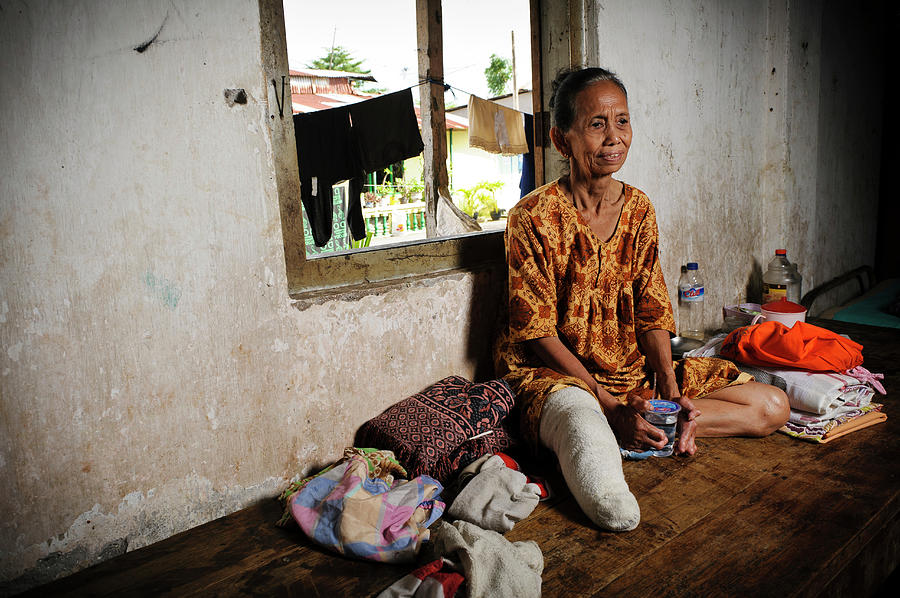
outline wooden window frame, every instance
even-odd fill
[[[505,262],[503,231],[486,231],[436,239],[430,238],[392,246],[360,249],[313,259],[307,259],[302,223],[303,213],[299,190],[299,176],[290,100],[286,38],[282,0],[258,0],[260,9],[262,63],[266,79],[268,114],[267,123],[275,165],[275,184],[279,201],[289,296],[295,299],[305,299],[324,294],[357,292],[443,274],[499,266]],[[535,159],[536,185],[543,183],[543,100],[540,64],[540,0],[530,0],[533,105],[535,117]],[[417,27],[426,13],[440,24],[440,0],[417,0]],[[422,72],[422,53],[442,59],[441,51],[431,45],[425,52],[420,49],[420,72]]]

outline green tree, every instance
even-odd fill
[[[323,57],[314,60],[306,65],[308,68],[334,70],[363,74],[370,74],[370,70],[362,67],[363,60],[356,60],[351,56],[349,51],[341,46],[335,46],[327,51]],[[375,87],[371,85],[364,87],[362,81],[351,81],[351,85],[356,89],[362,92],[373,94],[380,94],[385,92],[386,88]]]
[[[349,51],[341,46],[335,46],[329,49],[323,57],[314,60],[306,65],[308,68],[334,70],[364,74],[369,74],[370,70],[362,68],[363,60],[356,60],[351,56]]]
[[[484,71],[489,91],[495,96],[501,95],[505,92],[507,84],[512,75],[511,61],[500,57],[493,53],[490,58],[490,64]]]

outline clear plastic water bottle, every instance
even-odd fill
[[[799,271],[797,263],[792,263],[791,266],[792,281],[788,285],[787,300],[800,304],[802,295],[802,277]]]
[[[788,261],[785,249],[776,249],[774,258],[769,262],[767,271],[763,276],[763,293],[762,300],[763,304],[779,300],[783,298],[796,303],[800,303],[802,279],[796,267]]]
[[[686,271],[682,273],[678,283],[679,293],[679,336],[691,338],[704,341],[703,326],[703,310],[705,294],[704,282],[699,272],[698,262],[688,262]]]

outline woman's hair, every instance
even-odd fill
[[[615,84],[623,93],[627,99],[627,91],[621,80],[612,72],[599,67],[569,67],[560,70],[551,85],[552,94],[550,104],[554,125],[564,132],[570,129],[575,119],[576,113],[576,98],[579,92],[594,83],[602,81],[609,81]]]

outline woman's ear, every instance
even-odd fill
[[[550,137],[554,146],[557,150],[564,158],[568,159],[571,155],[570,149],[564,134],[558,127],[555,126],[550,128]]]

